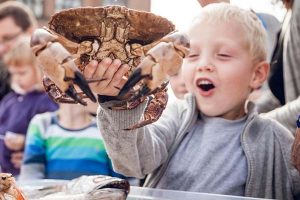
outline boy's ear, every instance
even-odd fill
[[[268,62],[264,61],[257,63],[254,68],[251,82],[250,83],[250,87],[253,89],[258,89],[264,82],[267,78],[269,71],[270,66]]]

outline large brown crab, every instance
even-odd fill
[[[85,80],[81,73],[87,64],[92,60],[100,61],[107,57],[114,59],[119,59],[130,66],[130,72],[126,75],[130,78],[120,92],[118,96],[112,99],[124,100],[120,105],[113,107],[113,109],[129,109],[133,108],[143,101],[148,96],[152,96],[144,115],[144,119],[128,129],[138,128],[155,121],[159,118],[167,102],[166,88],[168,77],[176,74],[180,68],[184,57],[189,53],[189,41],[185,35],[174,31],[175,27],[171,22],[164,18],[148,12],[134,10],[119,6],[108,6],[93,8],[89,7],[64,10],[54,15],[49,23],[49,28],[39,29],[33,34],[31,42],[32,48],[39,61],[46,76],[44,80],[44,85],[46,90],[55,101],[67,103],[76,103],[87,104],[82,99],[88,97],[95,102],[95,98],[87,83],[89,82],[102,80]],[[75,83],[80,87],[83,93],[76,92],[73,85]]]

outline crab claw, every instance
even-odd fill
[[[166,36],[159,41],[147,52],[146,56],[137,67],[126,83],[121,90],[119,94],[120,96],[124,96],[127,93],[132,90],[134,94],[131,100],[134,100],[141,97],[149,94],[166,82],[167,82],[170,76],[177,74],[181,67],[184,57],[188,55],[190,46],[189,38],[184,34],[178,32],[174,32]]]
[[[119,97],[120,95],[121,97],[126,95],[130,90],[132,88],[141,80],[147,77],[151,78],[150,77],[149,75],[142,75],[142,70],[141,68],[137,68],[129,78],[129,82],[128,80],[120,91],[119,93]]]
[[[79,71],[75,71],[74,74],[74,78],[71,80],[75,83],[74,84],[78,85],[80,89],[84,92],[84,94],[94,102],[96,102],[96,99],[89,86],[88,83],[84,77]],[[81,99],[81,98],[76,91],[73,85],[69,85],[69,88],[64,92],[76,101],[84,105],[86,105],[86,102]],[[65,80],[68,81],[68,79],[66,76]]]
[[[82,96],[78,94],[74,87],[74,84],[78,85],[84,94],[94,102],[96,102],[96,98],[92,92],[87,82],[84,77],[76,66],[75,62],[70,53],[58,40],[58,36],[54,35],[45,29],[37,29],[33,34],[31,40],[31,44],[32,50],[36,56],[42,70],[46,76],[54,82],[57,87],[75,101],[81,104],[86,105],[86,101],[83,101]],[[70,43],[68,48],[72,50],[71,45],[73,45],[73,50],[77,44]],[[56,101],[60,102],[59,99]]]

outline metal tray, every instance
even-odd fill
[[[223,195],[203,193],[191,192],[180,191],[170,190],[157,189],[147,188],[141,187],[131,186],[129,196],[128,194],[127,200],[259,200],[259,198],[254,198],[234,196]],[[52,186],[61,185],[68,182],[64,180],[58,180],[43,179],[43,180],[25,181],[17,182],[21,189],[29,190],[29,188],[33,190],[36,189],[40,189],[48,186]]]

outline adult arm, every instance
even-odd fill
[[[286,41],[286,46],[284,52],[284,68],[285,84],[284,82],[285,88],[285,96],[287,103],[283,106],[274,110],[273,110],[268,113],[262,115],[268,117],[275,119],[286,127],[293,133],[295,133],[296,127],[296,121],[300,112],[300,96],[299,98],[300,90],[300,69],[299,71],[300,59],[299,55],[300,53],[300,1],[294,1],[293,4],[291,21],[290,22],[290,32],[289,36]]]
[[[299,68],[300,62],[300,56],[299,58],[300,52],[300,2],[294,0],[293,3],[292,14],[290,22],[290,26],[289,37],[288,37],[286,42],[286,46],[284,50],[284,55],[283,59],[284,63],[284,78],[285,94],[286,102],[287,102],[291,101],[297,98],[300,94],[300,72]]]
[[[262,113],[261,116],[270,118],[274,119],[280,123],[284,126],[290,131],[294,134],[295,134],[296,126],[296,121],[300,112],[300,97],[297,98],[297,99],[288,103],[281,107],[275,109],[267,113]]]

